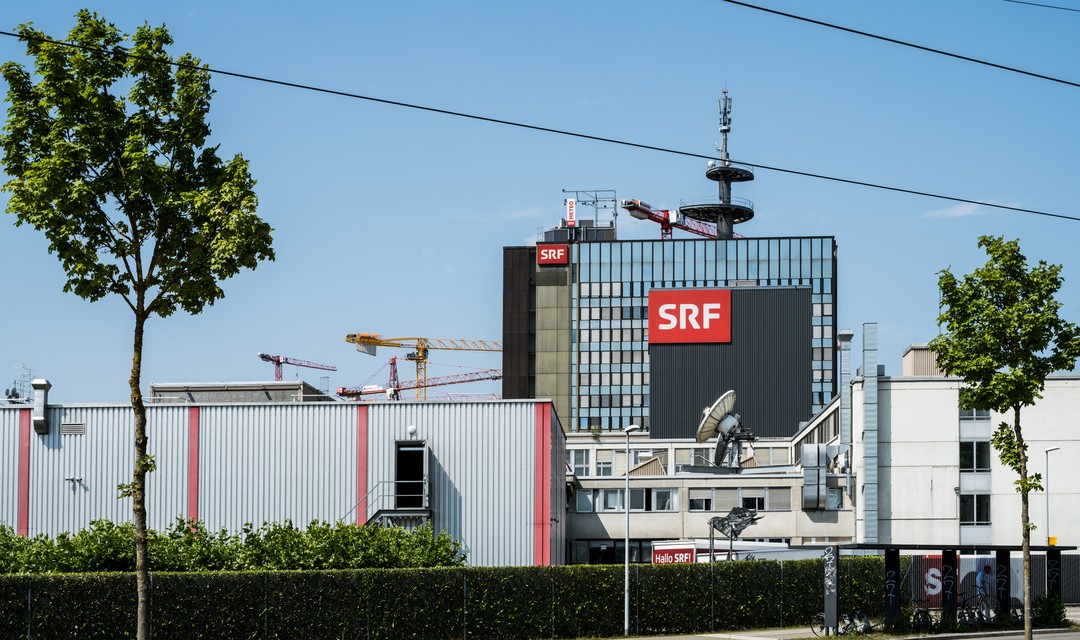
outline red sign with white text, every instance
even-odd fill
[[[569,249],[567,244],[542,244],[537,246],[537,265],[564,265],[569,263]]]
[[[652,563],[657,564],[688,563],[692,563],[696,562],[696,549],[692,547],[685,548],[653,549],[653,554]]]
[[[731,291],[727,289],[654,289],[649,291],[649,325],[648,340],[650,344],[679,343],[731,343]]]

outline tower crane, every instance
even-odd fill
[[[621,204],[622,208],[626,209],[633,218],[644,220],[650,220],[661,225],[661,239],[669,241],[672,237],[672,228],[678,228],[708,238],[717,238],[717,225],[684,216],[677,211],[653,209],[648,203],[635,199],[622,199]]]
[[[427,378],[426,373],[426,365],[429,349],[485,351],[501,351],[501,343],[496,341],[437,339],[414,337],[392,338],[383,338],[378,334],[351,333],[346,335],[345,341],[356,345],[357,350],[370,355],[376,355],[376,348],[380,346],[413,349],[415,350],[405,356],[407,360],[416,362],[417,399],[426,399]]]
[[[261,360],[275,364],[275,381],[282,381],[282,365],[286,364],[301,367],[332,371],[337,371],[337,366],[320,364],[279,355],[271,355],[259,352],[258,356]]]
[[[336,394],[343,397],[350,397],[386,393],[388,400],[399,400],[400,391],[421,388],[420,380],[409,380],[398,383],[396,363],[397,357],[392,357],[389,363],[390,370],[389,377],[389,383],[385,389],[377,386],[366,386],[358,389],[354,388],[339,387]],[[473,372],[437,377],[427,377],[425,387],[431,387],[487,380],[497,380],[502,378],[502,369],[488,369]]]

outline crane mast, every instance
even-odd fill
[[[426,366],[429,351],[433,349],[446,350],[501,351],[501,343],[496,341],[448,339],[437,339],[417,337],[383,338],[378,334],[362,333],[351,333],[346,335],[345,342],[355,344],[358,351],[374,356],[378,346],[413,349],[405,358],[416,363],[417,399],[425,400],[427,383]]]

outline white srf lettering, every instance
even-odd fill
[[[720,303],[707,303],[703,305],[703,321],[705,330],[710,328],[710,321],[714,319],[720,319],[720,310],[722,306]]]
[[[711,325],[711,320],[719,320],[721,316],[720,311],[723,306],[719,303],[705,303],[700,309],[697,305],[686,303],[680,304],[668,303],[659,306],[658,313],[662,321],[658,326],[658,330],[670,330],[676,328],[683,330],[690,328],[699,330],[703,328],[707,330]],[[702,325],[697,321],[700,313],[702,320]]]
[[[678,317],[671,312],[678,306],[675,303],[661,304],[658,310],[660,317],[665,321],[658,325],[658,329],[663,330],[669,330],[675,328],[678,322]]]
[[[926,595],[936,595],[940,593],[942,589],[941,574],[940,570],[936,568],[930,568],[925,575],[925,591]]]

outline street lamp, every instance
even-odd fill
[[[1046,526],[1047,546],[1051,545],[1050,524],[1049,491],[1049,453],[1060,449],[1060,446],[1056,446],[1045,449],[1046,478],[1044,486],[1044,493],[1046,509]]]
[[[632,423],[624,429],[625,439],[626,466],[625,473],[626,479],[625,483],[624,506],[626,516],[624,546],[624,635],[629,637],[630,623],[629,551],[630,509],[630,433],[641,430],[641,426]]]

